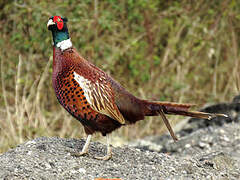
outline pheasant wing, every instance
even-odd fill
[[[75,72],[74,73],[74,78],[79,84],[79,86],[83,89],[84,93],[85,96],[92,109],[102,114],[104,114],[116,120],[121,124],[125,124],[125,120],[114,101],[114,95],[110,85],[106,82],[107,81],[101,83],[96,81],[94,83]]]

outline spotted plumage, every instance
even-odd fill
[[[83,90],[74,77],[74,73],[73,68],[69,70],[67,74],[63,75],[58,75],[57,78],[56,94],[59,101],[62,106],[70,113],[74,116],[74,117],[82,119],[85,117],[85,119],[90,119],[88,118],[96,117],[96,113],[91,111],[90,105],[87,100]]]
[[[82,58],[83,63],[87,61],[77,54],[75,49],[73,48],[64,51],[64,53],[58,48],[54,48],[54,60],[53,65],[58,68],[54,68],[52,82],[53,80],[53,86],[55,90],[57,98],[61,105],[73,116],[81,122],[84,126],[85,130],[87,134],[91,134],[95,132],[100,132],[104,135],[110,132],[119,127],[124,123],[124,119],[122,115],[114,103],[114,95],[111,89],[111,84],[107,81],[108,77],[107,74],[91,64],[80,63],[75,61]],[[68,64],[62,63],[62,59],[67,59]],[[87,72],[82,70],[88,68],[90,69]],[[104,127],[105,122],[107,124]]]
[[[86,143],[83,148],[81,153],[77,153],[77,155],[82,155],[87,153],[92,133],[99,132],[107,136],[108,144],[107,155],[98,159],[109,159],[111,156],[111,149],[109,143],[109,138],[108,134],[123,125],[136,123],[134,122],[144,119],[145,116],[161,116],[170,133],[174,140],[178,140],[164,114],[174,114],[194,117],[205,118],[209,119],[216,116],[216,114],[210,114],[206,113],[189,111],[191,104],[183,104],[164,102],[155,102],[146,100],[142,100],[134,96],[127,91],[117,82],[103,71],[79,55],[75,48],[72,46],[67,27],[67,19],[59,16],[50,17],[47,25],[53,36],[53,71],[52,80],[56,95],[59,102],[71,115],[81,122],[88,136]],[[223,116],[225,115],[217,114]]]

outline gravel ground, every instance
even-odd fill
[[[187,137],[172,145],[177,151],[177,153],[160,153],[132,147],[113,148],[113,158],[108,161],[95,160],[92,156],[99,155],[104,155],[106,146],[96,142],[91,143],[90,155],[82,157],[72,157],[69,152],[66,152],[69,148],[74,150],[81,149],[84,143],[84,140],[69,139],[65,139],[54,137],[50,138],[44,137],[34,139],[18,146],[14,149],[8,151],[0,156],[0,179],[79,179],[110,178],[133,179],[224,179],[240,179],[240,128],[239,124],[228,124],[221,127],[210,129],[200,130],[196,132],[191,136]],[[192,141],[193,136],[199,137],[202,142]],[[181,145],[182,142],[188,142],[183,149]]]
[[[206,121],[201,121],[201,124],[196,120],[191,119],[182,131],[179,132],[180,140],[176,143],[171,140],[169,136],[157,137],[159,136],[150,137],[131,143],[130,146],[119,147],[113,148],[113,158],[108,161],[97,160],[92,157],[96,156],[103,156],[106,152],[106,146],[97,142],[92,142],[90,148],[90,156],[76,157],[71,156],[68,150],[75,151],[81,150],[84,144],[84,140],[42,137],[29,141],[14,148],[5,153],[0,155],[0,179],[75,179],[83,179],[85,180],[99,178],[118,178],[126,180],[139,179],[177,179],[175,180],[184,179],[240,179],[240,116],[239,109],[240,105],[238,100],[237,104],[225,107],[224,110],[228,109],[226,113],[230,115],[231,119],[221,120],[223,119],[215,119],[214,121],[221,121],[221,123],[214,123],[210,124]],[[220,106],[215,106],[219,111]]]

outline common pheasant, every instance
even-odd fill
[[[60,104],[74,117],[84,126],[85,131],[88,136],[85,145],[80,153],[75,153],[76,156],[87,154],[92,134],[98,132],[107,137],[107,154],[102,157],[95,157],[99,159],[109,160],[112,156],[109,135],[111,132],[124,125],[135,123],[140,120],[143,120],[145,116],[161,116],[173,139],[178,140],[174,133],[165,114],[170,114],[187,116],[201,118],[210,119],[217,116],[227,116],[223,114],[213,114],[187,110],[193,105],[189,104],[182,104],[169,102],[151,101],[139,99],[128,92],[122,86],[106,73],[82,57],[73,46],[69,36],[67,25],[67,18],[63,18],[59,16],[54,16],[49,18],[47,25],[48,29],[52,32],[53,42],[53,68],[52,81],[56,96]]]

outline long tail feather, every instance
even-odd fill
[[[175,134],[170,124],[163,111],[161,110],[159,110],[159,114],[160,114],[162,118],[164,123],[165,123],[166,126],[169,131],[170,134],[175,141],[179,140],[178,139]]]
[[[196,111],[167,111],[166,114],[171,114],[180,115],[192,117],[206,119],[211,120],[213,118],[220,116],[225,117],[227,118],[228,116],[224,114],[208,113]]]
[[[192,117],[198,118],[209,119],[209,120],[216,117],[220,116],[224,117],[228,117],[227,115],[223,114],[208,113],[204,112],[194,111],[189,111],[189,108],[196,105],[192,104],[183,104],[179,103],[163,102],[151,102],[154,104],[158,106],[158,108],[162,108],[164,113],[169,114],[180,115]]]
[[[218,116],[227,117],[229,117],[227,115],[223,114],[218,114],[202,112],[194,111],[189,111],[189,108],[195,105],[191,104],[185,104],[166,102],[160,102],[156,101],[158,102],[147,102],[148,104],[148,110],[145,114],[145,115],[150,116],[159,115],[162,117],[163,121],[168,129],[170,134],[175,141],[177,141],[178,140],[168,120],[165,115],[166,114],[180,115],[198,118],[209,119],[209,120]]]

